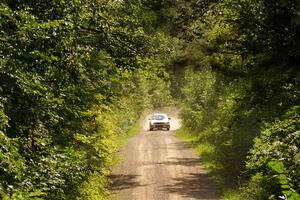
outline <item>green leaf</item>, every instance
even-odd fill
[[[286,169],[283,164],[283,163],[279,161],[273,160],[274,161],[269,161],[268,163],[268,167],[272,169],[273,170],[278,173],[282,173],[286,171]]]

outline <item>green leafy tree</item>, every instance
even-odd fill
[[[47,1],[1,1],[0,6],[0,126],[0,199],[105,199],[108,195],[109,174],[112,163],[116,136],[123,134],[142,116],[142,111],[159,101],[161,91],[168,91],[168,79],[163,67],[163,57],[169,56],[160,54],[169,52],[164,45],[170,40],[162,34],[148,33],[144,30],[146,26],[145,19],[140,18],[144,6],[137,1],[63,1],[59,0]],[[160,88],[150,88],[155,80],[161,84]],[[164,98],[169,98],[167,93]]]
[[[257,150],[255,138],[264,135],[263,127],[265,123],[272,123],[279,119],[289,123],[294,121],[290,118],[286,118],[285,113],[295,106],[299,106],[299,40],[300,36],[299,11],[299,1],[290,0],[286,1],[262,1],[242,0],[210,1],[183,1],[168,7],[177,11],[171,17],[175,32],[173,32],[180,40],[181,44],[178,56],[171,69],[175,71],[173,80],[181,82],[174,85],[178,88],[182,88],[182,92],[173,95],[182,98],[183,106],[182,116],[184,125],[191,133],[199,135],[199,143],[208,143],[214,147],[215,155],[212,156],[215,162],[215,172],[219,172],[227,182],[241,184],[251,179],[246,168],[247,156],[253,147]],[[280,191],[273,188],[265,188],[260,184],[261,190],[270,195],[274,191]],[[266,164],[262,167],[271,174],[277,172]],[[289,178],[293,180],[288,182],[294,185],[297,178],[285,174]],[[273,187],[278,183],[278,179],[272,179]],[[298,172],[300,166],[291,164]],[[272,144],[268,143],[264,149],[271,148]],[[259,180],[258,176],[253,176],[254,182]],[[179,73],[186,71],[185,77]],[[256,155],[264,159],[265,155]],[[293,133],[286,133],[288,138]],[[279,139],[284,139],[283,134]],[[284,165],[288,172],[288,167]],[[262,176],[267,176],[264,172]]]

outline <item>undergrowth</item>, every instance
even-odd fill
[[[239,193],[238,187],[234,187],[230,184],[226,183],[226,181],[222,178],[222,174],[219,169],[220,167],[216,162],[216,160],[218,156],[218,154],[215,148],[210,144],[200,139],[202,138],[198,136],[200,135],[195,133],[190,133],[187,128],[182,127],[181,129],[177,130],[176,135],[179,139],[185,142],[192,148],[193,148],[196,153],[199,157],[202,165],[203,165],[208,174],[211,178],[215,185],[217,190],[217,193],[222,199],[227,200],[241,200]]]

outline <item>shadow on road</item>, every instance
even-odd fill
[[[200,159],[194,158],[181,158],[171,157],[172,161],[166,161],[158,163],[158,164],[165,165],[170,165],[175,166],[173,165],[188,166],[195,166],[199,165],[200,161]]]
[[[211,182],[205,173],[204,172],[202,173],[196,174],[192,173],[188,174],[184,177],[180,178],[173,178],[173,184],[165,185],[162,190],[164,192],[177,194],[183,197],[196,199],[207,200],[217,199],[216,194],[212,192],[212,187]]]
[[[113,174],[115,175],[111,175],[110,178],[112,181],[111,187],[110,190],[114,191],[118,191],[127,189],[131,189],[137,187],[146,186],[141,184],[136,180],[139,175],[133,175],[117,174]]]

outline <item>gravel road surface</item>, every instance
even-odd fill
[[[185,199],[190,200],[217,200],[213,186],[202,166],[198,157],[186,144],[180,141],[174,136],[176,131],[180,126],[180,121],[177,117],[177,110],[173,108],[166,108],[155,112],[166,113],[171,117],[171,131],[149,131],[148,116],[143,123],[143,127],[140,134],[130,139],[125,147],[119,154],[123,160],[113,171],[112,178],[113,184],[111,189],[114,197],[119,200],[181,200]]]

